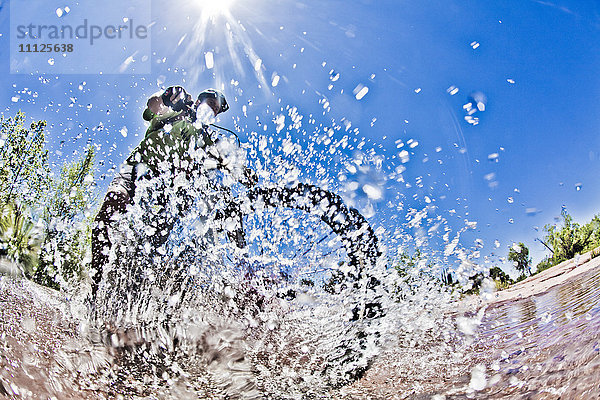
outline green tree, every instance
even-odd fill
[[[402,299],[408,294],[415,295],[418,291],[419,287],[425,287],[434,288],[438,290],[449,290],[453,291],[460,288],[458,282],[447,269],[438,270],[435,264],[427,260],[419,248],[417,248],[412,255],[407,252],[399,253],[399,261],[394,267],[399,277],[395,291],[399,298]]]
[[[417,248],[412,256],[409,253],[403,252],[399,255],[399,264],[394,267],[398,273],[402,278],[408,279],[409,275],[410,275],[409,270],[415,267],[419,262],[422,258],[421,250]]]
[[[15,205],[11,203],[0,204],[0,256],[6,257],[15,262],[22,268],[24,273],[30,275],[38,263],[39,259],[40,247],[42,241],[43,233],[39,226],[35,225],[29,215],[23,212]]]
[[[94,153],[93,147],[88,148],[82,158],[64,166],[56,179],[52,179],[48,159],[48,152],[45,148],[45,121],[32,122],[27,128],[25,114],[18,112],[14,118],[0,118],[0,256],[9,257],[23,268],[26,276],[42,284],[56,288],[81,275],[85,259],[90,247],[91,218],[88,207],[92,201]]]
[[[512,261],[517,271],[521,272],[521,276],[525,276],[526,271],[531,276],[531,259],[529,256],[529,249],[521,241],[517,245],[513,245],[509,250],[508,256],[508,260]]]
[[[48,152],[45,148],[45,121],[32,122],[27,128],[25,114],[19,111],[14,118],[0,117],[0,256],[7,257],[21,266],[26,274],[30,274],[37,265],[41,240],[44,231],[35,224],[35,215],[44,203],[45,195],[49,187],[50,179],[50,170],[48,162]]]
[[[555,265],[552,257],[546,257],[538,263],[536,267],[536,273],[542,272],[543,271]]]
[[[564,210],[561,213],[563,225],[559,227],[555,225],[547,225],[543,228],[546,232],[545,242],[552,248],[554,265],[572,258],[588,249],[595,241],[595,236],[600,239],[600,235],[599,231],[600,223],[597,216],[588,224],[581,226],[577,223],[573,222],[573,217]]]
[[[27,128],[25,122],[25,114],[19,111],[14,118],[0,118],[0,204],[7,204],[11,201],[15,206],[29,208],[35,212],[44,202],[44,195],[49,188],[50,180],[50,170],[48,162],[48,152],[45,148],[45,133],[46,121],[32,122]]]
[[[91,244],[91,227],[92,219],[88,211],[92,201],[93,171],[95,152],[93,147],[88,147],[84,155],[78,160],[63,166],[58,178],[53,180],[46,205],[43,210],[42,217],[45,227],[45,238],[42,247],[42,257],[32,277],[35,282],[58,289],[81,277],[85,266],[86,257]]]
[[[584,251],[592,250],[599,246],[600,246],[600,215],[596,215],[588,224],[588,229],[592,231],[591,240],[588,246],[584,250]]]
[[[462,293],[469,295],[474,294],[479,294],[480,290],[481,287],[485,278],[484,274],[481,272],[479,272],[469,277],[470,285],[467,286],[468,287],[470,286],[470,288],[462,291]]]
[[[504,289],[511,285],[513,281],[508,274],[506,274],[499,266],[494,266],[489,270],[489,274],[490,278],[494,280],[496,284],[497,289]]]

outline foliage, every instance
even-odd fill
[[[516,245],[514,245],[509,249],[508,260],[513,261],[516,270],[520,272],[524,276],[526,271],[531,276],[531,259],[529,256],[529,249],[521,241]]]
[[[405,299],[407,295],[415,295],[422,288],[426,287],[430,289],[445,290],[454,291],[456,287],[459,287],[458,283],[447,270],[442,270],[439,277],[434,274],[434,264],[428,263],[420,249],[417,248],[412,255],[406,252],[399,254],[399,263],[394,266],[399,278],[397,282],[396,293],[400,299]]]
[[[563,261],[568,260],[585,251],[592,248],[595,242],[594,238],[599,238],[600,233],[599,229],[600,223],[597,216],[589,223],[582,226],[574,222],[572,217],[564,209],[561,213],[563,226],[558,228],[556,225],[546,225],[544,228],[546,235],[545,240],[552,249],[553,254],[552,258],[555,265]]]
[[[28,214],[12,202],[0,204],[0,256],[7,257],[21,266],[26,274],[30,274],[38,263],[42,234],[41,229],[35,225]]]
[[[35,211],[44,201],[44,196],[39,196],[48,190],[50,181],[50,170],[48,162],[48,151],[44,149],[45,141],[44,129],[46,125],[45,121],[32,122],[28,128],[25,127],[25,114],[19,111],[14,118],[0,118],[0,204],[7,204],[11,202],[18,207],[22,204]]]
[[[84,269],[84,263],[88,250],[91,246],[91,217],[82,218],[89,206],[93,180],[94,151],[93,147],[89,147],[81,159],[77,160],[70,164],[64,165],[58,178],[52,182],[49,198],[42,217],[46,227],[46,232],[41,260],[33,276],[33,280],[41,284],[58,289],[68,283],[81,277]]]
[[[422,255],[421,250],[417,248],[412,256],[408,253],[404,252],[399,255],[399,262],[394,268],[402,280],[408,283],[412,281],[417,280],[413,272],[417,270],[415,268],[422,259]]]
[[[485,278],[484,274],[481,272],[479,272],[474,275],[470,277],[469,276],[469,281],[471,281],[468,289],[464,290],[463,289],[463,293],[467,295],[478,294]]]
[[[0,254],[10,257],[24,269],[25,275],[39,283],[55,288],[62,287],[67,282],[77,278],[81,275],[85,259],[90,247],[91,218],[88,211],[92,193],[94,154],[93,148],[88,148],[81,159],[64,166],[57,178],[52,178],[48,161],[48,152],[45,148],[45,121],[34,122],[25,128],[25,115],[20,112],[13,118],[0,118],[0,141],[2,145],[0,153]]]
[[[553,225],[549,224],[544,227],[545,235],[544,240],[539,240],[553,253],[537,264],[535,273],[541,272],[564,261],[569,260],[580,254],[594,250],[600,245],[600,215],[596,215],[591,221],[583,225],[573,222],[573,219],[564,208],[561,213],[562,221],[562,226]],[[509,250],[509,260],[513,261],[521,274],[516,282],[519,282],[527,277],[525,274],[525,268],[531,274],[529,266],[523,268],[527,261],[529,250],[520,242],[516,247],[526,248],[526,254],[521,254],[513,249]],[[600,250],[597,254],[592,251],[591,258],[600,255]]]
[[[492,280],[496,283],[497,290],[507,289],[513,282],[509,275],[504,272],[500,267],[496,266],[489,269],[489,275]]]
[[[600,215],[596,215],[587,225],[586,223],[587,229],[592,230],[592,234],[590,242],[584,250],[584,252],[592,250],[599,246],[600,246]]]
[[[50,225],[52,220],[57,218],[70,219],[74,218],[79,214],[85,211],[89,203],[91,188],[93,181],[93,171],[95,152],[93,147],[88,147],[81,159],[77,160],[70,164],[65,164],[62,168],[59,178],[52,181],[52,189],[47,203],[44,209],[43,219]]]
[[[14,118],[0,118],[0,255],[7,257],[21,266],[26,274],[30,274],[38,263],[40,246],[43,234],[35,222],[35,218],[31,214],[40,208],[44,200],[44,193],[48,190],[50,179],[50,169],[48,163],[48,152],[44,149],[45,141],[44,129],[47,124],[43,121],[35,122],[26,127],[25,114],[18,112]]]
[[[552,257],[546,257],[536,265],[536,273],[538,273],[550,268],[551,267],[555,265]]]
[[[515,282],[516,283],[520,282],[526,279],[528,277],[524,274],[521,274],[517,279]]]

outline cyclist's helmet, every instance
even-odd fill
[[[163,93],[161,97],[163,102],[165,106],[169,107],[175,111],[180,111],[190,107],[193,105],[193,101],[192,96],[181,86],[177,85],[168,87]]]
[[[217,90],[213,89],[207,89],[203,91],[198,95],[198,104],[199,104],[208,99],[216,99],[218,104],[216,112],[218,114],[226,111],[230,108],[228,104],[223,93]]]

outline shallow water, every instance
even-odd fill
[[[481,328],[481,336],[474,351],[481,352],[488,377],[486,390],[477,393],[477,398],[500,398],[504,396],[520,398],[597,398],[600,394],[600,268],[583,274],[564,284],[554,287],[542,294],[493,306],[488,309]]]
[[[476,309],[441,307],[425,302],[425,292],[417,293],[397,310],[395,315],[405,317],[398,323],[400,339],[376,358],[366,376],[359,381],[341,388],[328,388],[321,382],[312,382],[314,398],[373,399],[454,399],[469,398],[578,399],[597,398],[600,392],[600,270],[596,268],[542,294]],[[112,398],[119,395],[129,398],[304,398],[301,392],[310,382],[301,382],[285,364],[285,350],[274,345],[262,361],[241,357],[241,352],[247,351],[248,341],[243,338],[243,328],[233,323],[224,327],[225,321],[204,321],[188,331],[188,336],[198,335],[203,340],[179,344],[190,351],[174,353],[168,344],[169,333],[159,333],[156,342],[165,345],[134,352],[115,349],[114,343],[125,338],[112,336],[100,341],[93,332],[83,331],[77,320],[70,317],[72,306],[67,299],[57,297],[55,293],[28,283],[2,278],[0,288],[2,353],[0,359],[0,394],[21,398]],[[260,380],[256,379],[256,365],[277,367],[262,371]],[[470,335],[465,325],[477,328],[475,335]],[[189,357],[195,351],[199,357]]]
[[[371,398],[460,399],[464,398],[489,399],[589,399],[600,396],[600,268],[580,275],[539,295],[490,305],[479,310],[483,317],[476,334],[461,344],[453,342],[439,343],[423,348],[399,348],[385,355],[361,382],[353,385],[350,398]],[[475,325],[479,322],[477,318],[471,318]]]

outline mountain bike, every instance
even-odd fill
[[[250,170],[242,168],[243,173],[234,173],[222,152],[205,155],[217,163],[207,174],[212,176],[197,191],[202,198],[203,212],[189,218],[174,229],[176,238],[164,249],[145,251],[139,233],[129,235],[128,245],[121,245],[115,259],[129,266],[113,270],[109,275],[113,287],[121,287],[120,293],[126,293],[127,299],[109,294],[105,300],[117,306],[138,297],[143,299],[128,311],[139,319],[142,314],[164,316],[168,321],[177,312],[211,304],[234,319],[279,318],[301,332],[286,349],[297,348],[310,353],[312,369],[318,365],[334,384],[347,383],[363,375],[371,358],[368,348],[377,340],[377,323],[385,313],[383,302],[384,291],[376,273],[381,254],[376,234],[366,219],[355,209],[346,205],[340,195],[312,184],[298,182],[283,184],[248,182],[240,183]],[[259,328],[248,329],[248,335],[268,348],[274,329],[262,327],[258,322]],[[152,293],[160,292],[160,299],[141,295],[143,285]],[[322,355],[315,354],[328,346],[328,350]],[[159,311],[161,302],[168,309]],[[334,339],[323,339],[330,333]],[[287,361],[294,358],[288,353]],[[294,365],[304,368],[300,362]]]

